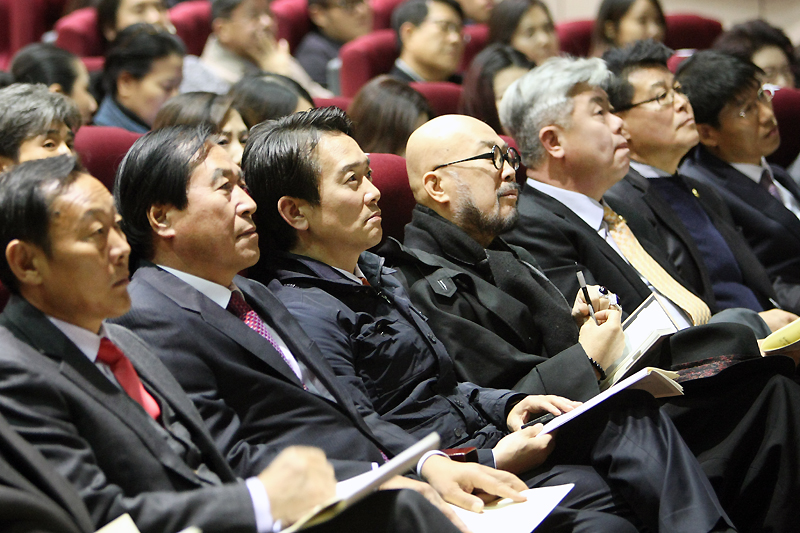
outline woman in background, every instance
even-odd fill
[[[604,0],[599,8],[594,27],[591,56],[600,57],[607,50],[611,48],[620,47],[639,40],[651,39],[663,42],[666,35],[666,20],[661,6],[657,0]]]
[[[434,116],[427,100],[420,93],[404,83],[385,75],[381,75],[375,78],[361,88],[354,98],[347,111],[354,124],[355,130],[354,138],[364,152],[388,153],[404,156],[408,138],[416,129]]]
[[[246,76],[232,86],[229,92],[233,100],[233,106],[241,115],[247,127],[251,128],[262,121],[276,119],[300,111],[305,111],[314,107],[312,97],[299,83],[288,77],[272,73],[262,73]]]
[[[493,9],[489,23],[489,43],[498,43],[509,45],[522,53],[532,62],[537,65],[542,63],[549,58],[559,54],[559,43],[552,17],[546,5],[541,0],[503,0]]]
[[[765,72],[764,82],[783,87],[796,87],[796,81],[800,72],[794,48],[791,41],[781,29],[771,25],[763,20],[754,20],[735,25],[728,31],[720,35],[714,43],[713,48],[739,57],[752,62]]]

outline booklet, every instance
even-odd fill
[[[625,320],[622,326],[625,334],[625,346],[622,356],[606,370],[606,379],[600,383],[600,389],[605,390],[615,383],[634,374],[643,368],[656,364],[660,351],[660,344],[679,329],[667,311],[662,304],[658,295],[652,294]]]
[[[763,340],[761,347],[765,355],[783,355],[788,352],[792,352],[800,350],[800,318],[772,333]]]
[[[549,433],[609,398],[624,389],[632,389],[645,390],[657,398],[683,395],[683,387],[675,381],[679,373],[651,367],[646,367],[629,377],[619,382],[572,410],[554,418],[544,426],[540,434]]]
[[[557,486],[528,489],[521,492],[528,498],[523,502],[514,502],[507,497],[485,505],[482,513],[475,513],[450,504],[459,517],[473,533],[531,533],[569,492],[575,484],[566,484]]]
[[[283,532],[289,533],[302,530],[306,528],[331,519],[375,490],[384,483],[394,476],[403,474],[415,468],[420,458],[427,452],[438,448],[440,443],[439,435],[434,432],[424,438],[378,468],[355,477],[337,483],[336,496],[331,500],[314,508],[305,516]]]

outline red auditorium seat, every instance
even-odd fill
[[[800,90],[792,88],[781,88],[775,95],[773,102],[773,107],[778,123],[781,140],[781,144],[777,151],[767,158],[772,163],[785,167],[789,166],[797,157],[800,152]]]
[[[278,27],[278,38],[287,40],[291,51],[294,52],[296,48],[304,37],[312,28],[312,24],[307,11],[307,0],[275,0],[271,5],[272,11],[277,21]]]
[[[7,288],[1,283],[0,284],[0,312],[2,312],[9,298],[10,294]]]
[[[141,135],[120,128],[100,126],[84,126],[78,130],[75,139],[75,151],[80,155],[81,161],[91,175],[103,182],[109,190],[113,192],[114,179],[117,168],[125,155],[132,145]]]
[[[718,35],[722,32],[722,26],[719,21],[691,14],[675,14],[666,16],[667,28],[666,45],[674,49],[690,48],[701,49],[709,48]],[[586,56],[590,53],[592,35],[594,26],[594,20],[576,20],[556,24],[556,31],[559,38],[561,51],[576,56]]]
[[[10,36],[11,16],[10,11],[13,0],[0,0],[0,69],[5,70],[8,66],[13,55]]]
[[[202,52],[208,37],[211,32],[211,3],[207,0],[193,0],[179,3],[169,10],[169,17],[176,30],[177,35],[181,38],[185,45],[189,54],[199,56]]]
[[[48,31],[61,16],[65,8],[66,0],[16,0],[10,2],[10,42],[12,54],[30,43],[39,41],[44,33]]]
[[[369,155],[373,178],[373,182],[381,192],[381,199],[379,203],[382,213],[383,240],[390,236],[402,241],[405,226],[411,219],[412,210],[416,204],[408,182],[405,158],[393,154],[373,153]]]
[[[405,0],[372,0],[371,4],[373,9],[373,30],[386,29],[391,28],[391,16],[394,9]]]
[[[314,106],[319,108],[332,106],[340,109],[346,112],[352,101],[352,99],[348,97],[338,96],[327,98],[314,98]]]
[[[467,38],[460,68],[461,71],[465,71],[469,66],[474,58],[486,45],[488,41],[488,34],[489,32],[487,24],[472,24],[464,27],[464,33]]]
[[[55,44],[60,47],[81,57],[94,56],[102,56],[104,52],[104,41],[98,29],[96,8],[86,7],[72,12],[59,20],[55,25],[55,29],[58,35]]]
[[[520,164],[520,168],[516,171],[516,180],[520,185],[524,185],[526,178],[526,167],[522,164]],[[509,147],[513,147],[515,150],[519,151],[518,147],[515,141],[512,137],[504,135],[499,136],[507,143]]]
[[[411,82],[410,86],[421,93],[427,100],[433,111],[436,116],[458,113],[459,102],[461,97],[462,89],[460,85],[449,82],[423,82],[425,83]]]

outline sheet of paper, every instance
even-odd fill
[[[485,506],[484,513],[476,513],[450,505],[456,513],[473,533],[531,533],[558,504],[575,485],[567,484],[558,486],[527,489],[521,493],[527,496],[527,501],[516,503],[507,498]]]
[[[140,531],[133,521],[129,514],[126,513],[115,519],[96,531],[96,533],[140,533]]]

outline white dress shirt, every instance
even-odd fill
[[[782,204],[800,219],[800,204],[793,194],[775,179],[771,168],[763,156],[760,165],[756,165],[743,163],[732,163],[731,166],[752,180],[757,184],[760,184],[763,172],[766,170],[772,179],[779,193]]]

